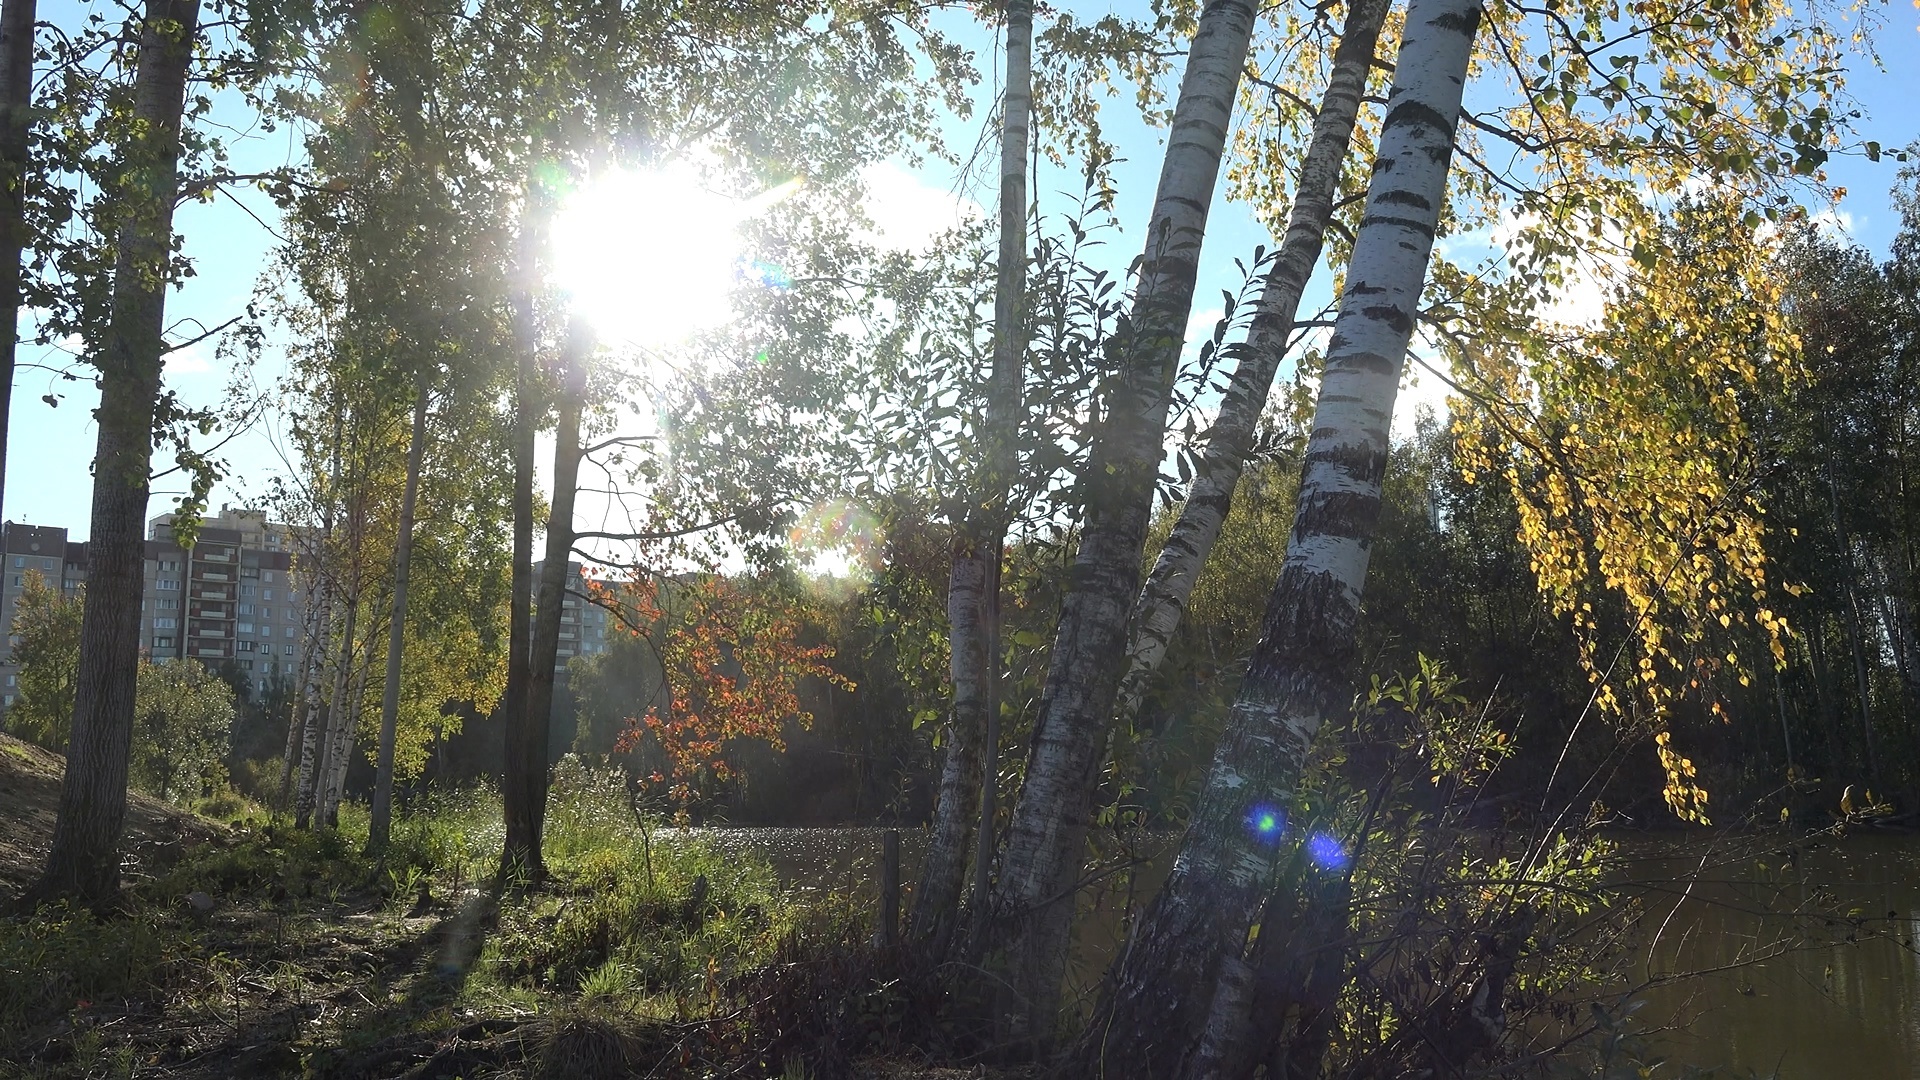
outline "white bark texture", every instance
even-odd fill
[[[1319,260],[1382,25],[1391,0],[1359,0],[1353,5],[1335,56],[1301,169],[1281,246],[1263,284],[1249,330],[1194,473],[1187,500],[1141,592],[1133,617],[1127,672],[1120,686],[1116,715],[1123,726],[1132,721],[1182,619],[1197,578],[1222,529],[1296,320],[1302,295]]]
[[[992,918],[976,948],[1011,996],[999,1011],[1009,1038],[1048,1039],[1055,1022],[1077,880],[1081,872],[1092,800],[1119,679],[1124,671],[1128,619],[1139,591],[1141,557],[1163,445],[1172,382],[1182,347],[1205,227],[1255,18],[1252,0],[1210,0],[1202,12],[1177,101],[1131,308],[1110,346],[1117,377],[1082,481],[1086,506],[1080,543],[1050,657],[1050,666],[1030,747],[1024,785],[1014,810],[995,885]]]
[[[944,955],[957,925],[970,836],[976,836],[974,891],[977,904],[985,902],[993,845],[998,745],[997,694],[999,562],[1009,513],[1007,501],[1017,463],[1016,440],[1021,408],[1022,331],[1026,257],[1027,171],[1032,95],[1031,86],[1032,0],[1008,0],[1005,12],[1006,83],[1002,101],[1001,171],[993,362],[983,412],[984,463],[981,491],[956,537],[950,569],[949,616],[953,700],[932,839],[914,900],[911,936],[930,956]]]
[[[1392,410],[1443,203],[1456,121],[1481,10],[1479,0],[1412,0],[1363,216],[1329,350],[1304,467],[1293,535],[1252,658],[1172,872],[1106,983],[1092,1024],[1076,1047],[1071,1075],[1162,1079],[1206,1074],[1196,1049],[1227,959],[1238,961],[1273,876],[1276,855],[1285,838],[1284,820],[1316,731],[1350,698],[1354,636],[1388,452]],[[1265,814],[1281,816],[1282,829],[1258,827]]]
[[[315,797],[316,824],[330,828],[337,819],[336,776],[343,772],[357,720],[351,707],[351,680],[357,661],[355,638],[360,602],[357,583],[353,593],[348,597],[344,626],[329,703],[327,733],[323,746]]]
[[[958,920],[958,908],[981,783],[981,749],[986,718],[986,607],[987,565],[982,553],[956,538],[950,564],[948,611],[953,692],[936,813],[923,873],[916,889],[910,930],[912,940],[931,956],[944,954]]]
[[[324,709],[321,700],[321,685],[328,671],[327,655],[332,649],[332,643],[342,633],[345,622],[345,608],[330,586],[327,591],[329,611],[321,640],[320,655],[310,671],[307,692],[309,714],[303,738],[294,810],[296,827],[304,829],[310,826],[319,791],[319,780],[332,714]],[[334,653],[332,659],[338,664],[339,653]]]

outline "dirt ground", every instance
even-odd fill
[[[12,898],[31,884],[52,842],[65,760],[34,745],[0,733],[0,899]],[[159,849],[186,847],[220,835],[221,827],[142,795],[129,792],[125,850],[144,862]]]

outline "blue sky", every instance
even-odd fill
[[[98,399],[89,382],[60,382],[41,370],[22,367],[13,390],[5,518],[67,527],[78,540],[87,534],[91,460],[95,433],[89,412]],[[168,317],[186,338],[195,324],[216,325],[242,313],[269,258],[275,214],[263,195],[242,192],[238,202],[228,198],[185,206],[176,220],[196,275],[169,298]],[[1903,3],[1889,7],[1876,43],[1886,71],[1859,62],[1849,74],[1849,86],[1867,115],[1856,123],[1859,135],[1894,148],[1920,139],[1920,14]],[[1157,176],[1159,133],[1136,120],[1129,102],[1118,99],[1109,110],[1108,131],[1127,160],[1116,169],[1120,234],[1107,237],[1116,267],[1124,264],[1136,251]],[[1887,197],[1898,167],[1887,157],[1876,165],[1859,158],[1836,158],[1829,168],[1831,179],[1848,190],[1837,214],[1854,240],[1883,257],[1899,223]],[[936,165],[913,170],[895,165],[876,174],[886,196],[875,202],[882,226],[913,233],[960,202],[985,202],[987,193],[958,189],[952,175]],[[1256,244],[1272,243],[1245,206],[1217,201],[1212,215],[1194,322],[1203,335],[1217,316],[1219,293],[1241,283],[1232,260],[1248,258]],[[231,479],[214,494],[214,505],[256,498],[282,466],[277,422],[272,418],[227,447]],[[299,153],[288,132],[261,134],[238,101],[222,100],[214,119],[235,130],[229,144],[238,172],[284,164]],[[236,374],[209,342],[170,358],[166,381],[192,404],[219,401]],[[1038,184],[1043,203],[1058,211],[1079,195],[1078,177],[1043,172]],[[75,26],[89,6],[69,0],[42,0],[41,18],[59,25]],[[975,141],[988,110],[978,108],[972,121],[952,126],[953,142],[964,150]],[[22,344],[21,364],[64,364],[68,358],[59,351]],[[272,354],[248,379],[270,390],[282,371]],[[157,486],[150,514],[168,510],[178,487],[163,480]],[[1108,10],[1107,4],[1062,4],[1089,20]],[[1435,400],[1439,390],[1430,385],[1413,391],[1416,400]],[[1325,301],[1327,286],[1320,281],[1308,301]],[[56,409],[40,400],[47,393],[63,395]],[[970,35],[983,46],[987,36]]]

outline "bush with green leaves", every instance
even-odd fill
[[[130,782],[137,788],[162,798],[186,801],[199,797],[210,782],[225,783],[221,762],[226,753],[236,712],[236,697],[230,685],[200,663],[187,660],[141,661],[139,665],[133,739],[129,767]]]

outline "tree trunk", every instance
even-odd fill
[[[1005,7],[1006,84],[1002,100],[1001,176],[993,358],[982,421],[984,454],[980,497],[961,524],[950,566],[949,610],[953,704],[933,837],[915,896],[912,935],[933,956],[945,954],[958,920],[969,833],[977,837],[974,855],[975,913],[983,911],[989,892],[995,814],[998,738],[999,580],[1011,489],[1017,467],[1017,440],[1022,405],[1023,331],[1026,259],[1027,177],[1032,95],[1031,84],[1032,0],[1008,0]]]
[[[1252,0],[1209,0],[1201,15],[1179,94],[1130,310],[1109,345],[1117,376],[1083,476],[1086,505],[1082,536],[1056,633],[1020,797],[1015,806],[995,885],[992,922],[982,933],[985,964],[1017,1000],[1001,1011],[1008,1037],[1044,1040],[1051,1035],[1099,766],[1125,657],[1128,618],[1140,588],[1140,563],[1160,464],[1172,382],[1180,358],[1204,231],[1255,18]]]
[[[362,656],[355,649],[352,685],[337,748],[338,752],[333,757],[326,786],[322,817],[326,828],[337,831],[339,823],[339,809],[343,800],[345,779],[350,766],[359,728],[359,719],[363,715],[364,693],[371,662],[370,643],[368,655]]]
[[[310,735],[317,710],[317,689],[319,642],[325,621],[324,614],[326,602],[321,599],[319,590],[309,587],[307,593],[296,694],[292,707],[287,742],[285,747],[275,808],[280,812],[287,811],[296,759],[310,753]]]
[[[1119,692],[1116,716],[1121,726],[1131,723],[1179,624],[1197,578],[1224,525],[1276,375],[1294,327],[1302,295],[1319,259],[1389,0],[1359,0],[1353,6],[1334,59],[1301,170],[1281,247],[1261,289],[1246,341],[1195,469],[1188,496],[1134,609],[1127,671]]]
[[[346,597],[340,637],[327,709],[327,721],[309,794],[305,793],[317,826],[324,826],[328,818],[329,791],[335,762],[343,752],[353,720],[349,715],[349,691],[356,650],[354,645],[360,602],[357,584]]]
[[[1189,1057],[1211,1008],[1224,960],[1241,958],[1251,924],[1270,887],[1289,807],[1315,734],[1326,718],[1347,705],[1351,694],[1350,660],[1388,453],[1392,409],[1442,207],[1465,76],[1481,12],[1478,0],[1412,0],[1382,127],[1381,141],[1327,359],[1303,470],[1292,538],[1256,645],[1173,870],[1106,982],[1092,1024],[1075,1049],[1073,1074],[1157,1079],[1188,1075]]]
[[[1864,620],[1858,595],[1859,584],[1852,541],[1840,513],[1835,463],[1830,458],[1827,471],[1832,526],[1841,557],[1844,575],[1849,631],[1847,635],[1853,663],[1864,751],[1869,779],[1877,786],[1881,785],[1876,744],[1873,730],[1870,685],[1864,647]]]
[[[43,875],[30,894],[37,899],[65,896],[96,906],[118,896],[119,844],[124,823],[144,575],[144,542],[154,415],[164,359],[164,307],[172,240],[185,87],[196,31],[199,0],[150,0],[142,26],[135,81],[135,135],[129,148],[128,216],[117,239],[111,290],[110,322],[97,359],[101,392],[90,526],[88,578],[74,715],[57,821]]]
[[[18,336],[17,323],[22,302],[22,253],[28,243],[24,209],[32,88],[32,69],[35,39],[36,0],[5,0],[0,5],[0,103],[6,111],[0,117],[0,317],[8,329],[0,338],[0,387],[8,391],[0,394],[0,507],[4,507],[4,467],[7,455],[11,389],[13,385]]]
[[[516,365],[513,430],[512,542],[509,609],[509,643],[506,682],[500,705],[505,736],[502,781],[505,838],[501,869],[502,877],[514,876],[539,863],[540,840],[532,808],[532,771],[534,759],[521,749],[532,741],[527,704],[531,639],[533,500],[538,389],[536,312],[534,299],[538,276],[537,250],[544,231],[544,205],[537,187],[530,183],[516,253],[513,324]]]
[[[427,435],[427,418],[429,398],[428,372],[422,371],[418,378],[403,492],[396,535],[392,608],[383,690],[375,786],[370,813],[368,850],[383,852],[390,836],[394,759],[411,553],[419,483]]]
[[[335,670],[343,661],[344,645],[336,646],[334,641],[343,639],[346,625],[346,608],[330,584],[328,591],[327,626],[308,686],[310,709],[307,731],[304,736],[294,810],[296,829],[310,828],[314,808],[318,800],[319,782],[333,720],[338,711],[330,697],[324,709],[321,700],[321,682],[327,676],[329,653]]]
[[[547,762],[560,625],[569,575],[569,563],[574,539],[573,514],[581,454],[580,429],[588,365],[593,339],[583,320],[576,316],[569,328],[562,362],[564,387],[558,404],[553,488],[546,531],[544,562],[537,582],[538,600],[531,626],[526,720],[518,743],[508,751],[519,755],[526,780],[522,805],[508,813],[511,824],[517,816],[526,841],[525,852],[517,870],[536,879],[546,874],[540,848],[550,773]]]
[[[986,622],[987,555],[964,536],[953,538],[948,597],[952,701],[934,823],[923,872],[916,887],[910,931],[914,942],[932,957],[944,955],[958,921],[960,897],[979,794],[982,788],[981,763],[985,731],[988,666]]]

